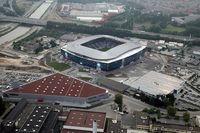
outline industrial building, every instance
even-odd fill
[[[83,110],[71,110],[65,114],[66,119],[65,120],[63,127],[63,129],[61,133],[92,133],[90,132],[97,133],[103,133],[105,129],[106,119],[106,113],[102,112],[85,111]]]
[[[65,3],[61,5],[60,10],[61,16],[69,16],[76,19],[76,20],[90,22],[103,22],[108,18],[112,16],[117,14],[125,12],[124,5],[117,3],[119,4],[105,3],[89,3],[85,4],[79,3]]]
[[[0,132],[3,133],[47,133],[51,132],[58,133],[59,131],[55,126],[57,123],[59,111],[57,110],[53,110],[55,109],[48,105],[38,104],[32,104],[28,103],[25,99],[22,99],[8,114],[3,120],[4,121],[0,122]]]
[[[3,96],[4,100],[11,101],[18,101],[23,98],[27,99],[28,101],[35,102],[52,103],[59,104],[64,106],[79,107],[89,107],[100,103],[104,100],[110,97],[107,90],[103,88],[86,82],[75,78],[58,73],[57,73],[32,82],[4,92]]]
[[[153,123],[151,117],[149,117],[149,114],[142,112],[135,111],[131,114],[127,114],[129,115],[125,118],[130,118],[128,122],[132,124],[132,128],[140,130],[140,131],[139,131],[135,133],[140,133],[140,132],[144,133],[148,131],[148,132],[157,133],[199,133],[200,129],[199,127],[187,126],[186,126],[184,121],[183,120],[184,125],[182,125],[178,122],[181,120],[174,120],[163,118],[164,119],[163,121],[159,121],[159,119],[156,119]],[[122,123],[123,125],[127,123],[127,119],[126,120],[122,120]]]
[[[135,79],[133,80],[129,79],[124,82],[124,84],[131,86],[133,88],[155,96],[158,95],[166,95],[175,91],[173,90],[177,90],[181,88],[184,82],[184,81],[175,77],[170,76],[168,75],[153,71],[151,71],[149,72],[143,76],[135,80]]]
[[[146,43],[142,41],[137,39],[131,40],[127,40],[107,35],[96,35],[94,36],[87,37],[85,38],[79,39],[73,42],[70,42],[65,46],[61,48],[61,52],[64,57],[69,59],[79,64],[97,69],[97,70],[110,71],[118,68],[123,67],[133,62],[137,61],[140,57],[144,55],[145,50],[146,46]]]

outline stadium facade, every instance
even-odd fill
[[[110,71],[127,65],[138,60],[141,56],[143,56],[145,52],[146,44],[145,42],[137,39],[131,40],[127,40],[111,36],[105,35],[94,35],[96,36],[92,36],[80,39],[73,42],[68,43],[67,45],[61,48],[61,52],[64,57],[69,59],[79,64],[90,67],[100,70],[106,71]]]

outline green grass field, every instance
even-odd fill
[[[98,49],[103,52],[105,52],[111,49],[110,47],[105,47],[101,49]]]
[[[64,63],[60,63],[55,60],[51,61],[53,62],[48,62],[47,65],[55,69],[55,70],[62,71],[63,71],[70,68],[70,66],[69,65]]]
[[[93,78],[87,77],[77,77],[82,80],[87,81],[91,80]]]
[[[185,28],[173,26],[174,25],[166,25],[168,26],[164,29],[162,29],[162,32],[165,33],[174,33],[175,32],[180,33],[185,31]]]

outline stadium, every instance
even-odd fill
[[[137,39],[131,40],[127,40],[111,36],[105,35],[94,35],[96,36],[92,36],[80,39],[73,42],[70,42],[65,46],[61,48],[61,52],[64,57],[69,59],[81,65],[82,65],[105,71],[110,71],[118,68],[123,67],[139,59],[144,54],[146,46],[146,43],[142,42],[142,41]]]

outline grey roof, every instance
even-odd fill
[[[51,110],[45,122],[40,131],[40,133],[49,133],[53,131],[54,129],[55,133],[57,132],[55,131],[59,130],[56,128],[59,128],[54,126],[56,125],[58,118],[59,112]]]
[[[131,87],[129,86],[116,81],[109,79],[105,77],[99,77],[98,79],[97,77],[96,83],[100,85],[108,88],[122,93],[128,89],[129,88]]]
[[[136,89],[138,89],[148,93],[152,95],[163,95],[168,94],[173,91],[176,90],[180,89],[184,81],[178,78],[164,74],[153,71],[151,71],[149,72],[143,76],[134,81],[130,80],[127,80],[123,83],[130,86]]]
[[[27,104],[28,103],[26,99],[21,99],[14,108],[8,115],[5,119],[4,121],[15,121],[15,120],[19,115],[22,111],[23,109]]]
[[[123,126],[130,128],[134,128],[134,130],[137,126],[138,125],[146,125],[148,126],[151,122],[147,113],[136,111],[135,111],[132,113],[126,114],[122,116],[122,125],[125,125]]]
[[[121,121],[111,120],[113,119],[108,119],[107,122],[107,128],[106,133],[126,133],[127,131],[127,130],[122,128],[121,123]]]
[[[132,53],[136,53],[144,49],[147,46],[142,46],[141,42],[139,40],[135,39],[135,41],[131,40],[132,41],[107,35],[95,35],[93,36],[92,36],[76,40],[76,41],[68,43],[67,45],[61,48],[62,49],[69,52],[83,56],[87,57],[92,59],[105,61],[114,59],[118,58],[126,53],[133,51],[132,52]],[[123,42],[123,44],[110,49],[110,50],[104,52],[94,49],[86,47],[81,45],[82,44],[95,39],[102,38],[102,37],[107,38],[108,38]]]

